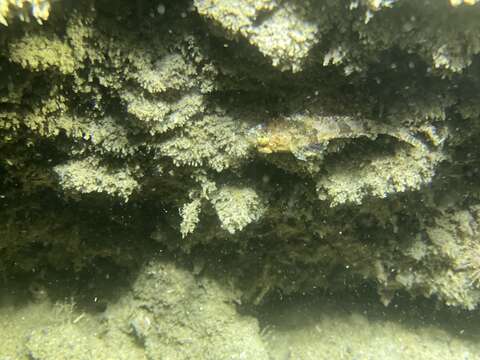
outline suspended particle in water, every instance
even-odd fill
[[[161,4],[158,4],[157,9],[157,13],[160,15],[164,15],[166,12],[166,8],[164,4],[163,3],[159,3]]]

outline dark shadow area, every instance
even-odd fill
[[[272,326],[282,331],[297,329],[302,326],[310,326],[321,321],[323,317],[327,316],[343,318],[358,315],[364,317],[371,324],[386,322],[392,322],[398,324],[407,329],[414,331],[418,329],[432,327],[449,333],[453,338],[457,338],[477,344],[480,339],[480,314],[476,311],[466,311],[456,308],[451,308],[440,304],[436,299],[414,298],[403,292],[399,293],[387,307],[380,302],[373,283],[349,292],[341,291],[334,292],[326,291],[320,291],[306,295],[300,295],[276,297],[272,297],[262,305],[256,309],[255,313],[259,320],[262,328]]]

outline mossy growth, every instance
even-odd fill
[[[265,210],[265,206],[260,196],[251,188],[245,187],[223,186],[212,197],[211,201],[217,214],[221,224],[221,227],[232,234],[243,229],[249,224],[258,221],[262,216]]]
[[[245,300],[258,305],[271,294],[301,293],[316,288],[354,288],[373,281],[386,305],[398,290],[437,298],[442,302],[471,309],[478,307],[477,206],[480,196],[477,178],[480,160],[477,139],[480,134],[478,100],[479,4],[418,1],[235,1],[236,7],[222,0],[188,1],[165,1],[162,7],[152,1],[118,1],[115,9],[106,1],[62,3],[43,25],[19,22],[1,32],[0,74],[4,80],[0,86],[0,198],[6,219],[1,223],[3,268],[22,273],[47,264],[82,270],[97,256],[130,266],[133,260],[116,253],[116,234],[130,233],[130,238],[145,239],[155,230],[156,245],[187,261],[206,255],[206,271],[223,275],[242,289]],[[10,20],[42,2],[0,2],[3,19]],[[54,209],[49,208],[46,193],[61,204],[57,229],[53,225]],[[80,228],[92,226],[102,237],[86,236]],[[14,211],[14,199],[26,207]],[[27,224],[28,234],[22,234],[21,224]]]

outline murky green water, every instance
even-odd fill
[[[0,0],[0,360],[313,360],[480,359],[480,0]]]

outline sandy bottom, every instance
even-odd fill
[[[375,300],[368,301],[346,296],[342,297],[310,298],[285,304],[269,305],[270,309],[262,315],[264,324],[263,335],[267,342],[271,358],[276,360],[297,359],[335,359],[368,360],[385,359],[389,360],[412,359],[457,359],[461,360],[480,359],[480,317],[478,312],[456,313],[450,309],[436,310],[429,301],[415,304],[409,301],[399,302],[386,308]]]
[[[332,296],[318,295],[281,301],[277,300],[254,310],[243,316],[256,317],[260,323],[258,335],[267,350],[269,359],[275,360],[304,359],[349,359],[353,360],[436,359],[463,360],[480,359],[480,316],[477,311],[465,313],[449,309],[436,309],[432,302],[424,300],[415,302],[399,299],[386,309],[374,296],[360,296],[340,295]],[[105,321],[107,309],[111,318],[128,308],[128,290],[121,291],[117,299],[111,298],[98,309],[77,304],[74,297],[53,298],[41,289],[35,289],[34,294],[27,285],[14,288],[4,287],[0,296],[0,360],[123,359],[152,359],[145,351],[144,346],[121,321]],[[95,302],[99,300],[88,295],[83,297]],[[229,356],[224,359],[242,359],[242,357]],[[204,359],[212,359],[206,353]],[[165,359],[176,359],[170,356]]]

